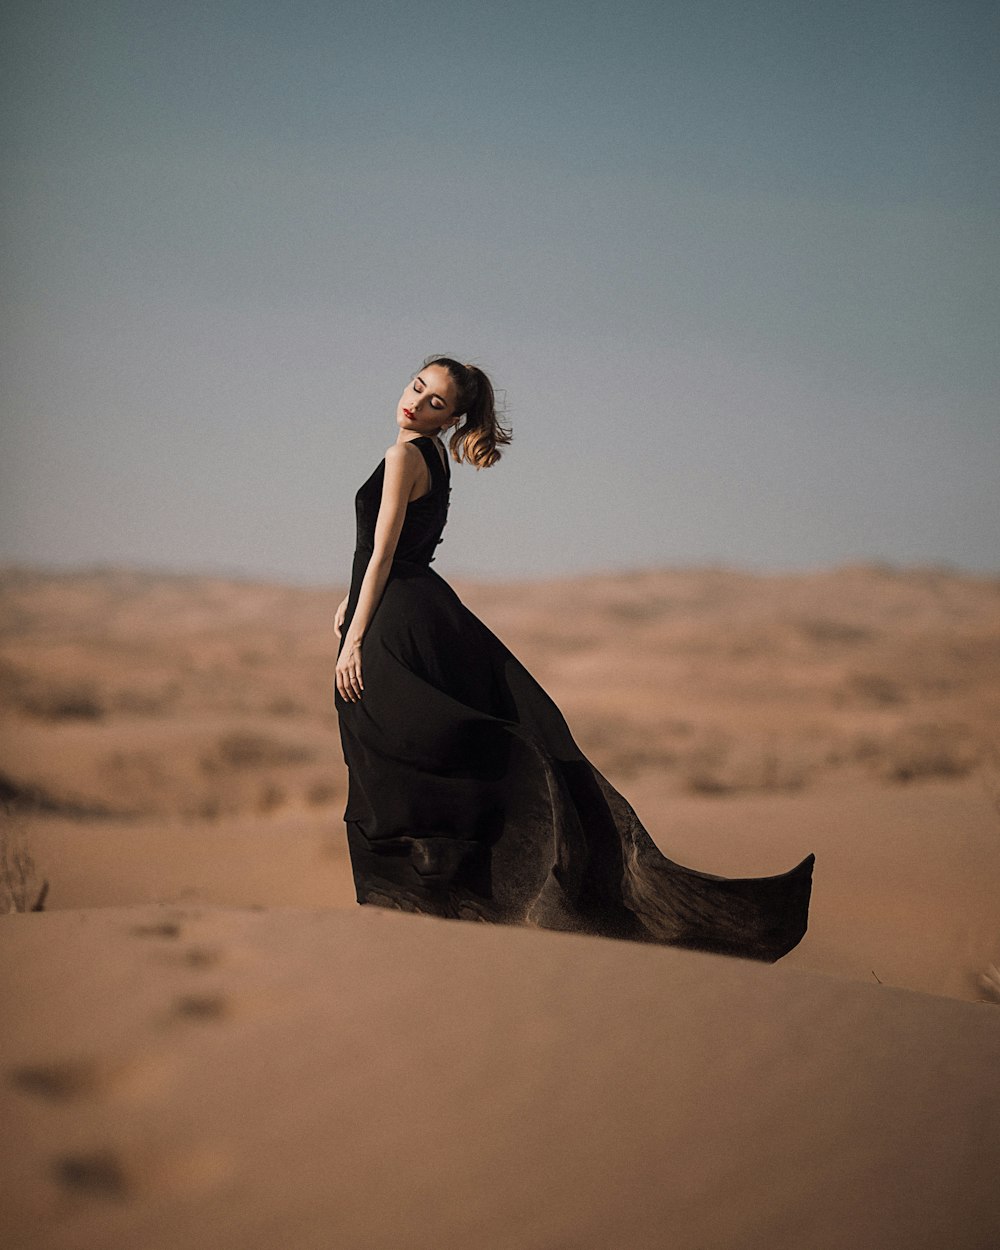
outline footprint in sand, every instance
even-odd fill
[[[191,947],[180,954],[180,961],[186,966],[196,969],[204,969],[217,966],[222,960],[222,952],[208,947]]]
[[[184,921],[201,919],[201,913],[171,909],[160,919],[134,925],[129,929],[129,936],[147,939],[164,939],[171,940],[178,939],[182,934]]]
[[[129,930],[130,936],[144,938],[178,939],[181,934],[181,925],[175,921],[164,921],[134,926]]]
[[[94,1197],[121,1201],[131,1197],[135,1187],[134,1182],[116,1154],[109,1150],[98,1150],[93,1152],[68,1154],[55,1159],[52,1166],[54,1178],[61,1187],[76,1193]]]
[[[222,993],[206,993],[204,994],[188,994],[178,997],[171,1006],[171,1019],[205,1021],[219,1021],[231,1015],[231,1003]]]

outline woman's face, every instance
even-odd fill
[[[457,387],[448,370],[442,366],[430,364],[415,374],[401,395],[397,408],[396,420],[401,429],[410,430],[417,434],[434,434],[446,424],[452,424],[455,418],[454,407],[457,400]]]

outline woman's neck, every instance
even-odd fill
[[[428,434],[415,434],[410,438],[404,437],[401,431],[401,435],[397,438],[397,442],[413,441],[417,438],[422,437],[428,437],[436,441],[440,442],[440,431],[435,431]]]

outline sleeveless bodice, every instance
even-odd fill
[[[429,468],[431,487],[428,493],[407,504],[406,514],[394,556],[394,563],[429,564],[433,561],[435,548],[442,540],[442,532],[446,522],[450,496],[450,471],[430,437],[420,436],[412,441],[422,454]],[[357,530],[355,558],[362,556],[365,564],[373,552],[375,528],[382,496],[385,464],[384,458],[357,493],[355,501]]]

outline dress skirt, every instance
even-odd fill
[[[358,902],[450,917],[533,926],[685,947],[769,961],[778,959],[798,944],[806,930],[814,856],[809,855],[784,875],[728,879],[685,867],[663,856],[626,800],[581,752],[556,704],[506,646],[467,608],[447,582],[422,561],[397,560],[361,645],[364,690],[357,703],[336,698],[349,784],[344,817]],[[344,630],[353,616],[367,555],[357,555]]]

